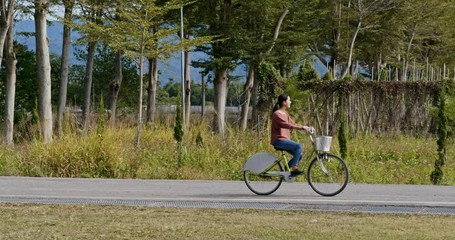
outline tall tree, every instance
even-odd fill
[[[351,71],[352,62],[354,46],[358,35],[359,31],[364,28],[370,28],[376,25],[376,21],[370,21],[367,25],[365,22],[368,18],[372,18],[376,14],[382,12],[386,12],[396,7],[396,0],[355,0],[352,4],[356,19],[351,39],[348,45],[348,55],[346,65],[342,74],[340,78],[344,78]],[[350,8],[350,6],[347,7]]]
[[[226,0],[214,0],[206,2],[202,1],[198,2],[199,15],[205,17],[204,22],[208,28],[200,30],[207,35],[218,36],[224,40],[213,42],[210,48],[205,47],[201,49],[211,56],[211,62],[215,77],[214,78],[214,86],[215,94],[214,107],[215,113],[214,118],[215,130],[219,133],[224,136],[225,128],[225,111],[229,79],[228,74],[229,70],[236,66],[236,62],[240,57],[239,47],[236,42],[236,38],[240,37],[235,31],[237,26],[234,24],[233,20],[237,15],[237,11],[242,1]]]
[[[108,46],[112,39],[109,32],[102,31],[104,25],[108,25],[112,21],[120,21],[118,13],[118,1],[95,0],[95,1],[79,0],[82,10],[79,17],[81,21],[74,23],[75,27],[83,36],[83,41],[81,42],[87,43],[87,56],[84,86],[83,125],[83,131],[86,133],[90,124],[90,109],[92,96],[93,80],[94,60],[98,45],[101,44]],[[117,113],[117,102],[123,77],[122,68],[122,51],[116,49],[117,52],[115,57],[110,60],[115,62],[115,75],[108,84],[109,88],[107,95],[108,96],[107,103],[110,116],[110,120],[109,121],[111,126],[115,125]]]
[[[185,48],[184,51],[184,90],[185,88],[184,97],[185,110],[184,117],[184,126],[188,129],[190,125],[191,107],[191,98],[192,94],[191,79],[191,48]],[[194,33],[193,29],[198,27],[200,17],[192,17],[196,14],[197,8],[197,4],[193,4],[188,6],[183,9],[185,18],[184,19],[184,31],[182,37],[189,41],[191,37],[194,37]]]
[[[451,62],[445,57],[447,52],[451,52],[450,49],[453,49],[453,28],[447,24],[453,19],[454,12],[453,3],[445,1],[425,1],[419,0],[417,1],[405,1],[401,6],[400,13],[401,25],[400,32],[402,35],[402,41],[399,58],[402,62],[401,73],[401,80],[407,80],[410,74],[409,66],[412,59],[420,63],[430,62],[442,64]]]
[[[158,56],[153,56],[148,58],[149,66],[148,78],[147,95],[147,104],[146,123],[149,123],[154,121],[156,109],[157,88],[158,82]],[[157,42],[151,44],[152,52],[154,51],[157,52],[159,46]],[[157,30],[158,26],[155,26],[150,29],[151,33],[155,33]]]
[[[15,94],[16,90],[16,65],[17,61],[16,56],[14,50],[14,44],[13,40],[14,34],[14,24],[15,23],[11,22],[7,36],[7,80],[5,105],[4,124],[4,142],[7,146],[13,144],[14,119]]]
[[[191,97],[191,81],[190,76],[191,62],[190,57],[192,49],[187,47],[181,51],[184,51],[183,82],[185,91],[184,94],[184,101],[185,109],[183,122],[186,129],[189,125],[190,119]],[[147,102],[148,100],[147,117],[147,122],[153,121],[156,106],[156,93],[158,78],[157,58],[149,58],[149,84],[147,89],[148,93]],[[185,42],[190,41],[190,38],[193,37],[193,28],[197,28],[201,17],[196,15],[197,5],[191,4],[184,6],[183,11],[183,37],[179,31],[179,37],[183,38]],[[174,11],[164,16],[166,23],[177,26],[181,25],[181,11]],[[161,26],[156,25],[150,30],[155,33]],[[159,45],[155,44],[154,48],[158,49]],[[160,5],[162,5],[165,1],[161,1]]]
[[[281,1],[277,3],[276,1],[249,1],[241,5],[239,11],[241,12],[236,20],[236,24],[240,27],[242,37],[240,43],[245,54],[242,59],[248,67],[248,71],[247,80],[244,86],[240,120],[240,129],[245,130],[247,126],[248,114],[249,107],[255,81],[255,74],[260,62],[269,57],[269,56],[276,44],[281,30],[282,24],[289,12],[287,1]]]
[[[13,0],[1,0],[0,4],[0,68],[2,63],[3,57],[3,51],[7,35],[9,28],[12,23],[13,19],[13,13],[15,1]]]
[[[373,27],[367,28],[362,28],[357,37],[356,51],[356,57],[363,66],[369,66],[371,77],[376,80],[389,79],[394,74],[396,79],[407,80],[411,78],[415,80],[427,77],[426,64],[430,64],[445,58],[446,63],[450,62],[444,57],[450,48],[450,28],[446,25],[453,14],[449,14],[451,8],[449,3],[436,0],[432,1],[416,0],[418,1],[401,0],[394,3],[395,7],[387,11],[378,12],[365,21]],[[449,46],[444,44],[449,42]]]
[[[7,54],[8,52],[8,64],[7,83],[6,96],[4,118],[4,125],[3,129],[4,137],[4,143],[8,145],[13,144],[13,134],[14,114],[15,78],[15,65],[16,61],[13,49],[13,30],[12,32],[13,24],[13,20],[14,0],[7,1],[5,0],[1,0],[0,13],[0,68],[2,63],[5,43],[5,41],[8,41]]]
[[[14,50],[15,56],[17,60],[17,69],[16,73],[17,77],[16,81],[15,96],[14,100],[15,104],[14,108],[15,116],[15,121],[22,119],[23,116],[30,112],[35,108],[36,110],[35,102],[38,98],[38,86],[36,77],[37,73],[36,62],[36,55],[35,51],[31,51],[27,49],[27,46],[16,42],[14,42]],[[7,79],[7,68],[2,68],[1,74],[0,78]],[[0,91],[7,93],[7,91],[4,84],[0,84]],[[0,102],[6,102],[4,95],[0,95]]]
[[[65,111],[66,106],[67,90],[68,81],[69,63],[69,56],[70,50],[69,52],[71,41],[71,27],[69,23],[73,22],[72,21],[72,15],[73,10],[74,0],[62,0],[65,10],[64,16],[62,53],[60,80],[60,86],[58,107],[57,114],[57,124],[56,129],[57,135],[62,135],[63,116]]]
[[[171,2],[162,6],[158,5],[154,2],[143,0],[130,1],[122,0],[118,0],[117,13],[120,20],[112,19],[105,27],[91,29],[102,34],[104,38],[109,38],[108,45],[115,49],[124,52],[126,57],[136,60],[139,67],[139,87],[138,114],[137,131],[135,143],[137,147],[140,143],[142,128],[142,120],[143,116],[142,112],[143,94],[144,85],[143,80],[144,73],[143,69],[145,59],[152,58],[169,57],[170,53],[182,47],[198,44],[197,40],[181,44],[170,38],[177,30],[171,26],[165,27],[163,16],[169,12],[181,8],[179,3]],[[155,31],[149,31],[156,26],[163,26]],[[156,44],[159,44],[157,49]]]
[[[109,85],[108,102],[108,107],[110,114],[110,126],[115,126],[117,115],[117,105],[120,89],[123,79],[122,54],[121,50],[117,50],[115,56],[114,62],[115,70],[115,76]],[[120,21],[118,14],[115,14],[114,18],[115,18]],[[117,11],[117,7],[115,11]]]
[[[149,123],[154,121],[156,109],[157,90],[158,80],[158,63],[157,65],[158,59],[156,58],[149,58],[149,72],[148,77],[147,98],[147,112],[146,123]]]
[[[104,102],[109,102],[110,94],[109,93],[112,89],[112,79],[116,79],[116,69],[119,64],[114,59],[116,59],[118,55],[118,51],[100,43],[95,55],[93,71],[93,79],[97,79],[93,83],[92,88],[94,93],[92,98],[93,102],[100,102],[102,97],[107,99],[103,99]],[[122,108],[134,106],[137,101],[137,93],[138,85],[137,81],[139,73],[138,72],[137,64],[128,58],[120,57],[121,62],[120,66],[123,80],[121,84],[121,91],[118,92],[118,98],[116,103],[117,107],[122,107]],[[83,84],[85,80],[85,64],[87,57],[87,52],[80,49],[75,52],[76,64],[72,65],[70,73],[70,77],[71,81],[69,85],[68,94],[68,100],[73,100],[72,104],[77,105],[81,105],[80,100],[83,100]]]
[[[90,109],[92,93],[93,75],[93,68],[95,55],[98,42],[100,38],[100,34],[94,31],[87,31],[85,36],[88,44],[87,49],[87,58],[85,75],[84,88],[84,102],[82,108],[83,133],[87,134],[89,128],[91,111]],[[87,26],[79,29],[85,30],[88,27],[92,27],[98,25],[102,25],[102,17],[103,11],[105,7],[105,0],[98,0],[93,2],[81,2],[82,6],[82,16]]]
[[[51,68],[50,63],[49,42],[47,36],[47,22],[46,22],[49,6],[49,2],[46,0],[34,0],[35,7],[35,11],[34,15],[35,19],[36,39],[36,51],[37,71],[38,69],[37,77],[39,88],[39,113],[41,128],[41,132],[44,143],[51,143],[53,135],[52,124],[53,124],[52,119],[51,90]]]
[[[110,124],[111,126],[115,126],[117,114],[117,105],[119,93],[123,78],[122,56],[121,51],[116,51],[114,63],[115,69],[115,75],[114,79],[110,82],[109,88],[108,99],[108,108],[110,112]]]
[[[343,34],[341,33],[346,32],[345,17],[343,4],[344,0],[321,1],[303,0],[304,3],[308,3],[310,4],[305,4],[310,10],[308,14],[303,18],[295,18],[297,23],[301,19],[309,19],[309,29],[316,37],[311,38],[311,43],[309,44],[309,48],[312,52],[319,60],[323,65],[327,66],[328,71],[331,67],[333,79],[337,79],[337,66],[343,56],[342,39]],[[305,26],[303,23],[301,26]]]
[[[184,121],[185,122],[184,126],[188,129],[190,124],[191,106],[191,74],[191,69],[190,58],[191,54],[189,50],[185,50],[184,53],[184,87],[185,91],[184,102],[185,106]],[[185,38],[189,39],[189,35],[186,35]]]

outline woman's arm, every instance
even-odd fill
[[[293,129],[305,129],[305,126],[300,125],[295,123],[288,115],[277,111],[273,115],[273,119],[272,119],[280,128]]]

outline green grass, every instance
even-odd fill
[[[422,239],[451,239],[455,234],[455,228],[446,227],[455,224],[454,216],[435,215],[375,214],[296,211],[207,209],[197,208],[163,208],[79,205],[48,205],[0,203],[0,239],[218,239]],[[126,178],[169,179],[212,179],[241,180],[241,168],[248,157],[258,152],[274,152],[269,143],[268,130],[260,133],[252,131],[241,132],[229,128],[224,139],[210,131],[203,123],[187,131],[184,137],[183,161],[178,165],[177,144],[173,138],[173,130],[169,125],[161,124],[145,127],[140,147],[134,147],[135,127],[124,127],[95,132],[83,137],[75,133],[68,134],[48,145],[35,141],[25,141],[12,147],[0,149],[0,175],[24,176]],[[346,160],[351,171],[351,182],[407,184],[431,184],[429,177],[436,159],[436,139],[384,135],[362,137],[348,140],[348,156]],[[444,170],[443,184],[455,185],[454,142],[449,140],[447,161]],[[307,149],[310,145],[307,135],[301,133],[294,133],[293,138],[303,143]],[[336,155],[338,144],[335,137],[331,148]],[[199,134],[203,143],[195,141]]]
[[[258,133],[254,131],[240,131],[229,128],[224,139],[209,130],[209,127],[202,122],[186,132],[183,141],[183,160],[178,164],[178,146],[173,137],[173,128],[165,124],[158,124],[144,128],[140,148],[135,148],[134,141],[136,131],[135,127],[123,127],[90,133],[84,137],[74,133],[67,134],[47,146],[38,141],[25,141],[10,148],[0,148],[0,175],[26,176],[74,177],[117,178],[171,179],[242,180],[241,170],[244,163],[249,156],[259,152],[275,152],[269,143],[268,129]],[[348,156],[346,160],[351,171],[351,182],[366,183],[422,184],[431,184],[429,177],[437,156],[436,138],[421,138],[402,136],[367,136],[348,140]],[[443,168],[444,172],[443,184],[455,185],[455,172],[454,153],[450,149],[455,149],[453,141],[449,141],[447,161]],[[303,143],[307,150],[311,145],[306,133],[294,133],[293,138]],[[334,153],[339,154],[337,141],[334,137],[332,147]],[[202,143],[195,140],[199,134],[202,139]]]
[[[420,138],[400,136],[389,137],[389,136],[369,136],[353,140],[349,145],[349,156],[347,160],[351,170],[352,180],[356,182],[378,183],[395,184],[393,183],[406,184],[431,184],[430,175],[434,168],[434,163],[437,158],[437,147],[435,138]],[[455,185],[455,165],[453,161],[455,157],[454,152],[450,150],[455,148],[452,140],[448,144],[447,161],[443,168],[444,172],[444,177],[443,184],[451,185]]]
[[[446,215],[412,215],[314,212],[300,211],[254,210],[242,209],[166,208],[81,205],[54,205],[16,204],[0,203],[0,239],[179,239],[452,239],[455,234],[455,228],[451,227],[455,225],[455,217]]]

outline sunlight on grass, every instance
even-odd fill
[[[451,239],[455,234],[455,229],[447,226],[454,226],[455,220],[454,216],[436,215],[425,215],[342,213],[318,212],[233,209],[181,208],[165,208],[85,205],[56,205],[10,204],[2,203],[0,206],[2,238],[7,239],[90,239],[94,238],[101,239]]]

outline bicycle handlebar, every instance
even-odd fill
[[[310,128],[306,131],[312,135],[315,135],[316,133],[316,131],[314,127],[308,127]]]
[[[310,138],[311,142],[314,142],[314,140],[313,136],[316,136],[316,131],[314,127],[310,127],[307,131],[310,135]]]

